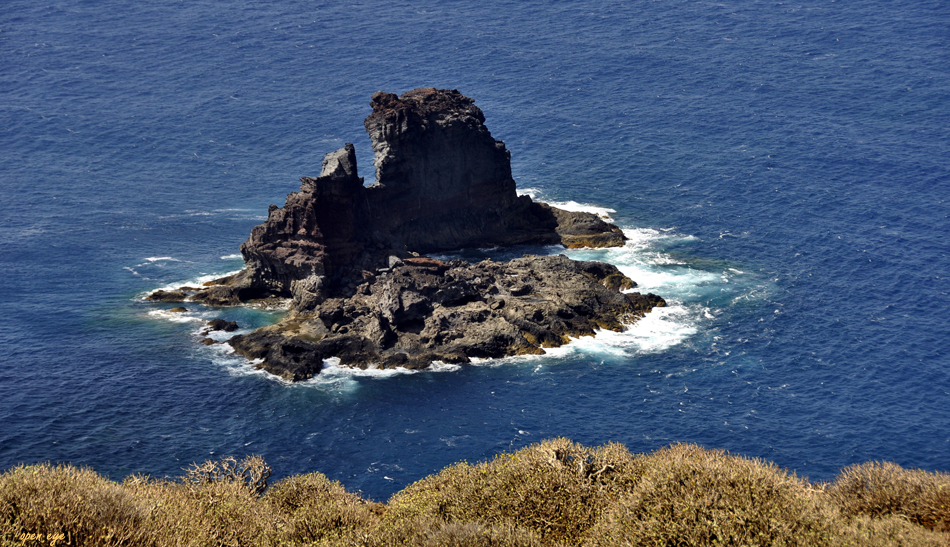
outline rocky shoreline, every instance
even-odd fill
[[[280,323],[229,340],[235,350],[250,359],[262,359],[260,368],[293,381],[309,378],[321,370],[324,360],[335,356],[348,366],[421,369],[435,361],[467,364],[471,359],[545,353],[542,348],[561,346],[576,337],[594,335],[596,329],[620,330],[663,301],[654,295],[626,294],[619,291],[635,284],[610,264],[574,261],[562,256],[527,256],[502,263],[487,260],[474,264],[458,260],[446,262],[425,258],[410,258],[400,262],[389,271],[360,286],[354,296],[327,299],[310,314],[295,314]]]
[[[264,370],[295,382],[318,374],[327,358],[338,357],[345,366],[425,368],[434,361],[463,364],[471,359],[543,353],[543,348],[561,346],[573,337],[593,335],[596,329],[620,330],[665,301],[654,294],[623,293],[637,285],[608,263],[573,261],[563,256],[528,256],[502,263],[487,260],[474,264],[458,260],[443,262],[424,255],[474,247],[560,244],[568,248],[622,246],[625,239],[621,231],[592,213],[564,211],[516,194],[507,148],[487,131],[481,110],[456,90],[422,88],[398,96],[377,91],[370,103],[374,111],[364,122],[375,153],[376,183],[367,187],[358,175],[353,144],[326,155],[320,177],[302,177],[300,191],[289,194],[284,207],[270,206],[267,221],[256,227],[241,248],[246,266],[240,273],[202,285],[152,293],[149,300],[168,302],[195,301],[218,307],[263,300],[292,299],[291,310],[280,323],[232,338],[228,343]]]

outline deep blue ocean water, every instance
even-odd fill
[[[118,480],[131,473],[177,476],[188,463],[227,455],[262,454],[280,476],[317,470],[377,500],[457,460],[477,461],[557,435],[594,445],[616,440],[641,453],[677,442],[691,442],[771,461],[814,480],[830,480],[843,465],[877,459],[930,470],[950,470],[950,204],[950,4],[938,1],[778,1],[394,2],[71,1],[42,3],[7,0],[0,16],[0,469],[47,460],[87,465]],[[518,189],[539,199],[608,213],[632,238],[623,250],[570,252],[611,262],[671,303],[626,332],[585,339],[542,358],[500,360],[447,371],[353,375],[336,368],[306,384],[287,385],[253,371],[246,361],[195,342],[201,320],[221,316],[251,328],[276,320],[276,313],[242,308],[192,310],[179,317],[141,299],[150,290],[240,269],[238,246],[304,175],[318,175],[323,155],[354,141],[363,177],[373,180],[372,151],[362,126],[373,91],[401,92],[426,86],[458,89],[476,100],[494,136],[507,142]]]

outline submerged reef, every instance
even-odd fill
[[[569,248],[622,246],[626,240],[619,228],[591,213],[562,210],[517,194],[511,172],[509,150],[485,128],[483,112],[458,91],[421,88],[401,95],[375,92],[365,124],[375,155],[376,183],[366,187],[358,173],[354,145],[326,154],[319,177],[302,177],[300,191],[289,194],[283,207],[271,205],[266,222],[255,227],[240,249],[246,263],[242,272],[201,286],[155,292],[147,298],[157,301],[198,301],[210,305],[233,305],[261,299],[291,299],[291,312],[277,324],[231,339],[230,344],[265,370],[295,382],[318,374],[326,358],[339,357],[343,366],[425,368],[434,361],[459,364],[474,359],[538,353],[601,329],[621,330],[654,307],[666,304],[660,296],[621,292],[637,285],[613,266],[597,262],[577,262],[564,257],[526,257],[505,263],[440,262],[424,255],[476,247],[559,244]]]

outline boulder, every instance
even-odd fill
[[[238,324],[234,321],[227,321],[220,318],[216,318],[208,321],[207,325],[210,331],[215,331],[234,332],[240,328]]]

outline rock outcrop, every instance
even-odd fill
[[[659,297],[621,294],[632,283],[609,265],[573,262],[563,257],[533,258],[509,263],[445,264],[415,256],[474,247],[562,244],[567,247],[623,245],[623,232],[593,214],[564,211],[516,194],[508,149],[485,128],[483,112],[458,91],[423,88],[401,95],[375,92],[365,124],[375,155],[376,183],[366,187],[358,172],[354,145],[326,154],[319,177],[302,177],[300,191],[289,194],[283,207],[270,205],[267,221],[255,227],[240,249],[246,264],[241,273],[196,287],[154,293],[148,298],[159,301],[198,301],[210,305],[232,305],[253,300],[292,299],[291,314],[279,324],[232,339],[232,346],[253,359],[263,358],[262,368],[296,381],[319,372],[324,358],[336,356],[352,366],[427,366],[430,361],[465,362],[471,357],[493,357],[541,351],[540,346],[562,344],[570,336],[592,334],[595,326],[614,329],[663,302]]]
[[[293,315],[283,322],[231,339],[230,344],[240,353],[260,363],[259,367],[293,382],[309,378],[321,371],[324,360],[335,356],[348,366],[389,368],[399,366],[412,369],[427,368],[432,362],[467,363],[472,359],[543,353],[543,348],[558,347],[577,337],[594,335],[596,329],[621,330],[654,307],[666,304],[654,294],[622,293],[636,285],[613,266],[598,262],[579,262],[560,256],[528,256],[502,263],[485,260],[474,265],[460,260],[444,262],[428,258],[410,258],[400,261],[394,268],[363,283],[353,297],[328,299],[306,316]]]
[[[446,251],[460,248],[563,243],[567,246],[614,246],[624,244],[621,231],[592,214],[562,211],[517,195],[511,174],[510,155],[503,142],[493,138],[484,124],[483,112],[458,91],[427,88],[410,91],[401,96],[380,92],[372,95],[372,113],[364,121],[375,153],[376,183],[366,188],[358,174],[354,145],[327,154],[319,177],[302,177],[300,191],[289,194],[283,207],[270,206],[267,222],[254,228],[241,250],[247,266],[240,274],[198,291],[190,297],[210,304],[225,305],[256,298],[291,297],[296,308],[312,308],[328,297],[344,294],[364,271],[379,267],[389,256]]]

